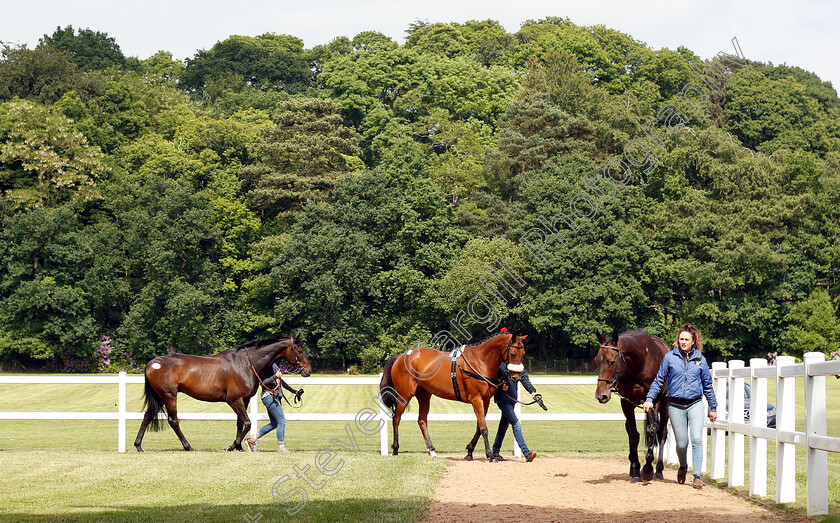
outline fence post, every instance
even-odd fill
[[[724,431],[713,427],[711,431],[711,436],[710,451],[711,455],[710,462],[710,475],[711,479],[719,479],[723,477],[725,473],[725,458],[726,460],[724,440],[725,435]],[[726,368],[726,363],[722,362],[712,362],[712,371],[715,395],[718,402],[718,421],[722,422],[727,420],[727,403],[725,400],[727,378],[714,378],[715,372]]]
[[[767,367],[767,360],[760,358],[750,359],[751,379],[750,426],[749,495],[767,496],[767,440],[753,435],[754,428],[767,426],[767,378],[755,377],[755,369]]]
[[[514,411],[517,419],[521,419],[521,412],[522,410],[520,401],[521,399],[521,390],[522,388],[521,383],[517,382],[516,389],[516,397],[517,401],[514,405]],[[522,452],[517,443],[515,438],[511,437],[514,446],[513,453],[516,458],[522,457]]]
[[[821,352],[810,352],[803,355],[804,367],[805,399],[805,432],[807,503],[807,516],[828,515],[828,475],[827,452],[822,450],[816,450],[811,447],[810,440],[812,435],[819,435],[823,436],[827,435],[825,376],[810,376],[810,364],[825,361],[825,354]]]
[[[744,377],[733,377],[733,370],[745,368],[743,360],[730,360],[729,365],[729,377],[728,382],[729,386],[728,415],[729,424],[728,459],[728,486],[744,486],[744,435],[733,431],[731,426],[735,423],[744,423]]]
[[[388,427],[390,418],[387,413],[385,405],[382,402],[381,392],[377,392],[378,400],[376,403],[379,405],[379,414],[380,418],[383,422],[380,428],[380,453],[383,457],[388,455]],[[380,384],[382,379],[383,373],[379,373]]]
[[[127,379],[127,373],[124,371],[120,371],[118,377],[118,452],[122,453],[126,452],[126,431],[127,409],[127,395],[126,391]]]
[[[781,442],[779,436],[781,432],[793,432],[795,428],[795,377],[781,377],[781,368],[795,364],[795,359],[791,356],[776,356],[776,413],[776,503],[787,503],[795,501],[795,444]]]
[[[250,409],[249,416],[251,424],[250,432],[250,436],[256,438],[258,431],[258,406],[261,402],[261,392],[259,388],[255,394],[252,398],[250,404]]]

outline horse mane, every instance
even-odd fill
[[[478,346],[495,337],[502,334],[510,334],[509,332],[507,333],[500,333],[492,334],[480,341],[464,345],[465,349],[467,347]]]
[[[251,340],[242,344],[236,346],[231,350],[237,351],[248,348],[256,348],[265,345],[275,343],[283,339],[292,337],[291,335],[281,334],[276,335],[265,338]]]
[[[631,330],[625,331],[620,333],[619,336],[620,337],[624,335],[639,335],[644,334],[652,336],[655,336],[649,333],[648,333],[643,329],[633,329]],[[613,340],[613,341],[617,342],[617,340]]]

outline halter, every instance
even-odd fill
[[[620,346],[615,346],[605,345],[601,344],[599,348],[605,349],[609,349],[617,351],[619,356],[618,364],[616,370],[612,379],[598,378],[598,382],[608,382],[611,386],[610,393],[618,393],[617,388],[617,381],[620,371],[621,363],[626,363],[622,352]]]
[[[621,370],[621,365],[623,362],[626,367],[626,360],[620,347],[616,341],[616,346],[604,345],[600,345],[600,348],[610,349],[618,352],[619,358],[614,377],[610,379],[598,378],[597,382],[605,382],[610,384],[610,393],[614,393],[624,400],[638,408],[642,408],[644,404],[638,404],[623,396],[618,390],[617,383]]]

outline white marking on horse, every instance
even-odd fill
[[[160,363],[156,362],[155,362],[150,366],[153,367],[151,368],[156,370],[161,368],[161,367]]]

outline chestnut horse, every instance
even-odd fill
[[[160,356],[149,361],[145,369],[145,383],[144,400],[146,412],[134,444],[138,452],[142,452],[141,443],[146,429],[150,424],[153,431],[160,430],[158,411],[165,409],[169,423],[187,452],[193,450],[180,429],[177,414],[177,393],[182,392],[199,400],[211,402],[226,402],[237,415],[237,431],[235,440],[226,450],[242,450],[241,441],[252,425],[246,410],[250,400],[257,391],[260,381],[273,375],[272,364],[281,357],[305,378],[311,374],[311,365],[297,334],[296,336],[277,336],[245,343],[211,356],[199,356],[176,353]]]
[[[667,433],[668,411],[668,400],[664,393],[655,399],[653,409],[648,413],[645,424],[647,450],[645,466],[640,475],[640,463],[638,455],[638,446],[640,438],[635,417],[635,408],[641,408],[663,358],[670,348],[665,341],[642,330],[636,330],[625,332],[619,335],[616,329],[610,339],[604,339],[600,332],[596,332],[600,348],[595,360],[598,370],[598,383],[595,394],[598,401],[603,404],[609,401],[614,391],[621,397],[621,405],[625,418],[625,428],[629,438],[629,454],[631,483],[654,479],[664,479],[662,472],[664,468],[663,453]],[[652,465],[653,456],[653,447],[659,443],[657,467],[655,476]]]
[[[399,447],[399,425],[402,414],[412,397],[416,397],[420,406],[418,422],[430,456],[437,457],[428,432],[427,421],[431,396],[435,395],[442,398],[471,404],[477,420],[476,433],[466,448],[467,452],[466,460],[471,460],[479,436],[483,436],[487,459],[494,461],[488,438],[488,431],[485,419],[490,400],[499,386],[507,387],[507,381],[518,382],[523,369],[524,343],[527,337],[502,332],[480,343],[464,346],[449,353],[426,347],[415,348],[391,358],[385,365],[380,385],[380,396],[384,405],[392,411],[394,436],[393,455],[397,455]],[[502,362],[507,364],[501,377],[497,378]]]

